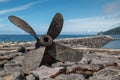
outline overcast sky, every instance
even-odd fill
[[[13,15],[20,17],[33,27],[37,34],[45,34],[47,31],[50,23],[54,15],[58,12],[59,12],[63,15],[64,19],[64,25],[61,34],[93,34],[97,32],[104,31],[105,31],[114,27],[114,25],[119,24],[120,22],[120,0],[0,0],[0,34],[25,34],[27,33],[23,31],[14,25],[8,20],[8,16]]]

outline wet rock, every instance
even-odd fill
[[[66,74],[62,74],[58,76],[54,79],[59,80],[85,80],[84,76],[80,74],[72,74],[68,75]]]
[[[50,78],[54,78],[60,74],[63,73],[65,73],[65,68],[63,67],[59,67],[53,68],[45,66],[42,66],[40,67],[34,71],[31,72],[32,74],[40,76],[39,77],[39,79]]]

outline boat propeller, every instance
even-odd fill
[[[81,60],[82,58],[82,54],[78,52],[78,51],[66,46],[62,45],[58,43],[54,42],[54,40],[60,33],[62,29],[63,25],[63,17],[60,13],[56,13],[52,21],[48,30],[47,34],[43,35],[39,38],[35,32],[30,25],[25,22],[25,21],[15,16],[10,16],[8,17],[11,22],[23,30],[30,34],[35,38],[37,42],[36,41],[35,48],[36,46],[35,50],[32,50],[26,53],[26,55],[24,57],[22,64],[22,70],[26,73],[30,73],[30,71],[32,71],[38,68],[40,65],[45,64],[50,64],[56,61],[56,60],[59,61],[63,62],[68,61],[77,62]]]

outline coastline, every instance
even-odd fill
[[[90,48],[99,48],[106,44],[110,41],[114,39],[110,36],[89,36],[91,37],[86,37],[72,38],[65,38],[53,40],[56,42],[70,47],[73,48],[85,47]],[[28,47],[35,47],[35,45],[33,45],[37,42],[35,41],[28,41],[14,42],[2,41],[4,42],[0,42],[0,48],[4,48],[17,47],[23,47],[21,46]]]
[[[80,54],[83,54],[83,56],[82,60],[76,63],[77,62],[58,62],[54,63],[50,66],[43,65],[41,66],[37,69],[33,71],[32,72],[32,73],[26,75],[21,69],[22,61],[24,57],[24,56],[27,52],[32,50],[35,48],[34,43],[35,45],[35,41],[29,42],[1,42],[0,45],[0,79],[3,80],[15,80],[13,79],[22,80],[45,80],[76,80],[74,79],[80,80],[78,79],[85,80],[95,80],[107,78],[104,80],[109,80],[113,79],[113,80],[117,79],[119,80],[120,78],[119,76],[120,72],[120,68],[119,70],[120,64],[120,50],[114,49],[102,49],[101,47],[113,39],[112,37],[108,36],[91,36],[93,37],[75,38],[68,38],[56,40],[54,41],[63,45],[68,46],[79,51]]]

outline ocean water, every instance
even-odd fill
[[[0,35],[0,42],[6,41],[11,42],[15,42],[28,41],[35,41],[34,37],[30,35]],[[92,35],[60,35],[56,38],[58,39],[63,38],[72,38],[83,37],[94,36]],[[38,35],[39,38],[41,35]]]
[[[120,49],[120,35],[111,35],[111,36],[116,39],[111,41],[110,42],[103,46],[103,48],[114,49]]]
[[[30,35],[0,35],[0,42],[6,41],[9,42],[15,42],[28,41],[35,41],[34,37],[33,37]],[[112,41],[111,41],[102,47],[103,48],[109,48],[113,49],[111,48],[116,49],[120,49],[120,35],[110,35],[114,38],[116,39]],[[58,39],[63,38],[73,38],[82,37],[95,36],[93,35],[60,35],[56,38]],[[41,35],[38,35],[39,38]]]

